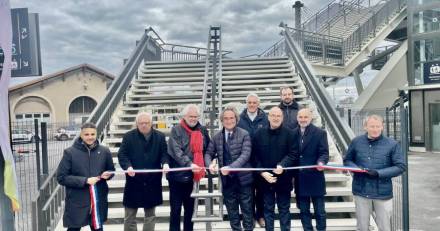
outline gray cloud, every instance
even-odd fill
[[[115,74],[119,72],[122,65],[122,59],[128,57],[135,45],[135,41],[141,37],[145,28],[152,26],[166,42],[187,45],[206,47],[207,33],[210,25],[218,25],[222,26],[223,49],[234,51],[233,56],[237,57],[261,52],[280,39],[278,23],[282,21],[292,24],[293,15],[291,5],[294,1],[286,1],[266,0],[262,1],[250,0],[242,0],[238,1],[228,0],[217,1],[213,0],[197,0],[191,1],[179,0],[158,1],[160,0],[134,1],[122,0],[118,1],[110,0],[94,1],[90,0],[68,1],[47,0],[43,1],[33,0],[22,1],[18,0],[11,0],[12,8],[25,7],[31,12],[39,14],[43,73],[47,74],[82,63],[89,63]],[[316,10],[330,0],[315,0],[306,2],[308,8]]]

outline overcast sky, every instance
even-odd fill
[[[134,47],[135,41],[141,37],[144,29],[150,26],[154,28],[163,39],[169,43],[206,47],[209,25],[218,25],[222,26],[223,49],[233,51],[234,57],[238,57],[261,52],[280,39],[278,24],[282,21],[293,24],[293,11],[291,7],[294,1],[282,0],[195,0],[188,1],[182,0],[146,0],[142,1],[128,0],[77,0],[73,1],[49,0],[11,0],[11,8],[25,7],[32,13],[38,13],[40,21],[40,32],[43,74],[49,74],[82,63],[88,63],[94,65],[114,74],[118,73],[122,65],[122,60],[127,57]],[[323,6],[331,0],[310,0],[305,3],[309,11],[315,11]]]

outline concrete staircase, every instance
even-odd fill
[[[118,111],[113,115],[111,127],[103,143],[111,149],[117,169],[120,169],[117,158],[117,152],[121,142],[123,134],[134,127],[135,114],[142,110],[148,110],[154,113],[154,124],[167,134],[172,126],[178,123],[180,117],[179,112],[185,105],[190,103],[201,104],[204,70],[204,61],[186,61],[184,62],[148,62],[139,68],[138,77],[133,82],[130,89],[126,95],[126,100],[120,104]],[[294,66],[287,57],[277,57],[275,58],[253,59],[237,59],[223,60],[222,69],[222,77],[217,86],[222,94],[222,105],[229,103],[244,103],[246,95],[250,92],[255,92],[260,96],[262,107],[266,110],[279,103],[279,87],[287,84],[293,86],[296,99],[299,103],[314,108],[314,104],[307,94],[306,89],[299,76],[295,74]],[[355,207],[352,198],[350,183],[350,177],[339,173],[328,171],[326,175],[327,190],[326,201],[326,208],[328,216],[328,230],[355,230],[355,221],[354,217]],[[124,214],[122,203],[123,190],[125,182],[125,176],[117,176],[109,182],[110,189],[109,200],[109,218],[105,230],[123,230],[122,226]],[[163,178],[163,190],[164,204],[156,208],[156,215],[157,219],[156,230],[168,230],[169,212],[169,193],[167,180]],[[296,207],[294,193],[292,191],[291,211],[293,219],[292,226],[295,230],[301,230],[301,224],[298,218],[299,211]],[[331,162],[341,165],[341,158],[332,140],[330,138]],[[229,223],[226,216],[224,221],[211,224],[214,230],[230,230]],[[205,223],[195,223],[195,230],[205,230]],[[201,191],[206,190],[208,181],[204,178],[201,183]],[[315,109],[315,123],[321,125],[321,120]],[[139,229],[143,214],[141,208],[138,212]],[[204,205],[199,205],[199,212],[205,209]],[[213,209],[219,209],[217,204]],[[213,183],[217,185],[217,178]],[[260,227],[255,230],[264,230]],[[279,227],[278,221],[275,226]]]

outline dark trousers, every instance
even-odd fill
[[[290,230],[291,222],[290,209],[290,205],[291,191],[284,189],[278,189],[272,186],[264,189],[264,217],[266,225],[266,231],[274,231],[275,209],[275,202],[277,205],[279,213],[280,225],[281,231]]]
[[[229,181],[227,185],[223,188],[223,195],[224,203],[226,207],[231,227],[233,231],[240,231],[244,229],[245,231],[253,230],[253,211],[252,202],[253,192],[252,185],[245,186],[241,186],[238,180],[234,178],[233,182]],[[240,218],[240,208],[242,213],[243,219],[243,226],[241,225]]]
[[[312,201],[314,209],[314,214],[316,221],[316,229],[319,231],[326,231],[326,220],[325,203],[324,196],[311,197],[307,196],[297,196],[296,198],[298,207],[300,210],[300,217],[304,231],[313,231],[313,228],[311,220],[312,218],[310,211],[310,202]]]
[[[82,229],[80,228],[67,228],[67,231],[79,231]],[[90,230],[93,231],[103,231],[103,228],[99,229],[93,229],[91,225],[90,227]]]
[[[254,217],[256,219],[264,218],[264,204],[263,189],[261,181],[259,179],[255,179],[254,183],[253,184],[254,199],[253,202],[255,210]]]
[[[170,216],[170,220],[169,231],[180,231],[180,225],[181,209],[183,204],[184,210],[184,225],[183,231],[193,231],[193,226],[192,217],[194,209],[194,198],[190,197],[193,187],[193,182],[183,183],[175,181],[169,180],[170,196],[170,205],[171,209]]]

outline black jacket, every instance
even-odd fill
[[[298,126],[297,121],[297,114],[300,108],[300,107],[296,101],[292,101],[294,102],[290,105],[285,105],[281,102],[279,105],[279,106],[283,113],[283,125],[293,130],[294,129]]]
[[[257,168],[274,168],[278,165],[285,167],[293,166],[298,158],[297,147],[295,147],[295,135],[293,131],[281,125],[279,128],[275,129],[266,128],[258,130],[252,141],[252,154],[255,159]],[[275,183],[275,187],[285,190],[292,190],[293,187],[292,182],[292,171],[284,171],[282,174],[277,176],[277,182]],[[264,189],[271,186],[274,184],[270,184],[260,176],[260,180],[264,183]]]
[[[319,128],[311,124],[305,129],[304,135],[302,137],[300,127],[299,127],[294,130],[297,138],[295,141],[297,142],[296,146],[299,148],[299,157],[297,162],[299,166],[316,165],[319,161],[327,165],[329,158],[329,151],[326,131]],[[299,169],[295,178],[295,194],[298,196],[322,196],[326,194],[326,189],[324,172],[316,169]]]
[[[148,142],[142,133],[140,133],[138,129],[133,129],[124,135],[118,154],[119,163],[124,170],[131,166],[134,169],[161,169],[163,164],[168,163],[167,147],[164,133],[156,130],[152,129]],[[137,174],[133,177],[126,175],[126,182],[124,191],[123,204],[125,207],[134,208],[150,208],[162,204],[163,200],[162,195],[162,173],[151,173],[147,174]]]
[[[216,134],[214,136],[209,145],[205,155],[205,160],[206,166],[209,166],[214,158],[218,157],[219,168],[223,167],[224,155],[225,150],[224,149],[225,145],[229,146],[228,147],[232,162],[228,167],[234,168],[238,168],[251,167],[250,161],[251,151],[251,139],[247,131],[243,129],[236,127],[233,132],[231,137],[227,145],[225,142],[225,136],[224,129]],[[227,179],[231,177],[238,176],[239,181],[241,185],[247,185],[251,184],[253,180],[251,172],[245,172],[233,173],[233,172],[228,175],[224,176],[220,174],[222,177],[223,183],[227,183]]]
[[[171,168],[186,167],[190,167],[193,162],[193,154],[190,149],[190,137],[186,130],[179,124],[172,128],[171,132],[171,136],[169,137],[168,144],[169,164]],[[169,172],[167,175],[167,179],[184,183],[192,182],[193,178],[193,175],[192,171],[180,171],[178,172]],[[203,154],[204,154],[210,141],[209,137],[208,132],[205,127],[198,123],[195,127],[195,129],[201,129],[203,137]]]
[[[70,148],[65,149],[57,170],[57,180],[59,184],[66,187],[65,211],[63,215],[63,223],[64,227],[78,228],[89,225],[90,217],[90,202],[89,186],[86,181],[90,177],[100,176],[104,171],[115,171],[111,154],[108,148],[100,145],[96,141],[96,146],[90,150],[82,141],[79,137]],[[106,180],[101,180],[96,183],[98,193],[99,207],[99,214],[103,222],[107,220],[108,204],[108,186]]]
[[[237,126],[246,130],[249,134],[252,139],[254,135],[257,130],[261,128],[266,128],[270,125],[269,124],[268,118],[266,114],[262,109],[258,108],[258,110],[256,118],[252,121],[250,119],[247,113],[247,109],[244,109],[242,113],[240,114],[240,118],[239,122]]]

